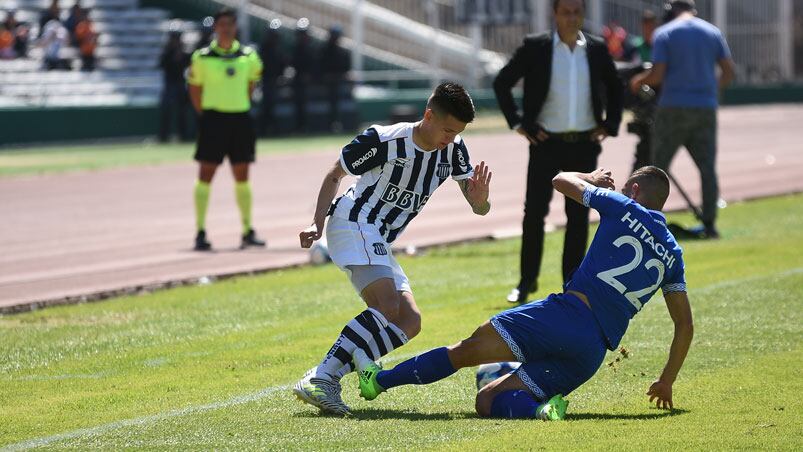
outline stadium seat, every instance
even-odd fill
[[[0,60],[0,108],[43,106],[47,107],[82,106],[153,105],[158,103],[162,88],[162,76],[158,66],[159,55],[168,30],[169,12],[156,8],[138,8],[138,0],[81,0],[81,7],[90,8],[95,31],[99,33],[98,44],[95,53],[97,58],[96,70],[92,72],[70,71],[44,71],[43,49],[34,45],[30,45],[28,57],[14,60]],[[17,19],[31,24],[33,36],[38,34],[38,22],[41,11],[49,6],[50,0],[0,0],[0,21],[4,18],[7,10],[16,10]],[[74,46],[60,49],[59,57],[72,62],[76,70],[80,65],[80,54]],[[61,0],[61,19],[66,19],[75,0]],[[198,33],[192,30],[183,37],[188,49],[197,39]]]

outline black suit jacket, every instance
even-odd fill
[[[493,85],[498,103],[510,127],[520,124],[531,133],[537,132],[540,128],[536,121],[544,105],[549,89],[551,78],[553,47],[553,32],[526,36],[522,45],[518,48],[507,65],[503,67],[495,79]],[[603,127],[610,136],[616,136],[622,119],[624,87],[617,74],[615,66],[604,42],[601,38],[585,34],[587,45],[587,54],[589,65],[593,111],[597,124]],[[522,78],[524,78],[523,95],[523,115],[520,111],[510,90]]]

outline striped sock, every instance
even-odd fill
[[[368,308],[353,319],[349,321],[334,344],[318,367],[318,375],[325,374],[338,380],[355,369],[351,355],[358,348],[364,351],[366,355],[376,360],[408,342],[406,334],[395,325],[387,321],[385,317],[378,311],[372,308]]]
[[[404,332],[392,323],[388,323],[388,327],[385,328],[385,332],[391,341],[392,347],[386,350],[389,353],[402,345],[406,344],[409,340]],[[338,369],[333,376],[335,379],[339,380],[346,375],[352,372],[356,369],[356,365],[352,359],[345,365]],[[381,357],[368,354],[368,356],[374,361],[378,361]]]

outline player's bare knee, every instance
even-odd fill
[[[421,330],[421,316],[419,312],[407,312],[405,316],[403,329],[408,338],[411,339],[419,334]]]
[[[399,308],[400,323],[396,325],[403,330],[410,340],[421,332],[421,314],[415,302],[414,298],[410,292],[403,291],[399,291],[400,309]]]
[[[482,417],[490,417],[491,413],[491,408],[495,394],[492,390],[486,387],[479,391],[476,397],[475,405],[475,409],[478,415]]]

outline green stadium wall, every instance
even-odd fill
[[[115,138],[156,136],[159,125],[158,106],[142,107],[26,108],[0,109],[0,146],[36,143],[80,141]],[[803,103],[803,85],[785,85],[770,87],[734,87],[724,92],[722,105],[733,105],[779,103]],[[401,90],[386,98],[356,100],[360,123],[386,122],[394,114],[394,109],[401,105],[408,105],[421,111],[429,90]],[[497,109],[492,90],[473,90],[472,94],[478,109]]]
[[[20,108],[0,109],[0,146],[36,143],[81,141],[133,137],[156,136],[159,125],[158,105],[135,107]],[[356,100],[358,122],[363,123],[385,122],[400,112],[398,106],[408,106],[420,112],[429,93],[425,82],[414,82],[384,98]],[[803,85],[779,85],[767,87],[734,87],[723,92],[723,105],[735,105],[765,103],[794,103],[803,102]],[[168,9],[173,17],[197,21],[219,9],[219,4],[212,0],[141,0],[141,6]],[[491,89],[471,90],[477,109],[496,109],[497,105]],[[250,31],[254,41],[259,42],[268,24],[263,19],[253,18]],[[401,69],[384,62],[366,57],[365,64],[367,70],[384,69]],[[293,37],[293,24],[286,24],[282,29],[284,46],[289,53]]]

